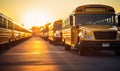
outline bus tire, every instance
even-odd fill
[[[9,49],[11,46],[11,39],[9,39],[8,46]]]
[[[69,45],[65,44],[65,47],[64,45],[65,50],[71,50],[71,47]]]
[[[64,42],[64,49],[67,50],[71,50],[71,47],[65,43],[65,39]]]
[[[88,53],[86,52],[88,49],[84,47],[79,47],[78,49],[78,53],[80,56],[84,56]]]
[[[120,49],[116,49],[115,52],[116,56],[120,56]]]
[[[57,45],[57,42],[53,41],[53,44],[56,45]]]

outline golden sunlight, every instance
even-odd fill
[[[43,12],[32,10],[30,11],[29,11],[25,13],[24,14],[22,20],[22,21],[24,24],[24,26],[28,27],[26,28],[31,28],[33,26],[38,26],[38,27],[45,24],[46,23],[50,21],[49,16],[50,15],[46,12]]]

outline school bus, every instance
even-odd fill
[[[116,23],[118,31],[119,39],[120,37],[120,13],[117,13],[116,16]]]
[[[39,34],[42,39],[44,36],[44,32],[43,34],[44,28],[44,26],[40,26],[40,29]]]
[[[53,44],[57,44],[62,42],[62,32],[61,34],[62,30],[62,20],[58,20],[56,21],[52,24],[49,26],[49,32],[48,37],[49,41],[53,43]]]
[[[3,49],[8,48],[12,45],[18,43],[16,42],[21,42],[21,41],[31,37],[32,35],[30,30],[19,24],[12,20],[12,19],[1,13],[0,14],[0,50]]]
[[[118,28],[119,32],[120,30],[120,13],[117,13],[116,16],[116,24]]]
[[[46,23],[43,27],[43,32],[42,30],[43,36],[43,38],[46,40],[48,40],[49,29],[48,28],[51,23]]]
[[[115,11],[113,7],[105,5],[93,4],[89,4],[91,5],[85,5],[77,7],[70,15],[63,20],[62,27],[62,42],[63,40],[65,50],[70,50],[71,48],[72,47],[77,48],[78,52],[79,55],[81,56],[85,55],[89,53],[89,51],[96,50],[114,50],[116,55],[120,55],[120,40],[118,36],[118,30],[116,26],[115,25]]]

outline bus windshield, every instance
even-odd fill
[[[86,15],[78,15],[74,16],[76,17],[76,25],[79,25],[77,26],[82,25],[114,25],[114,23],[115,21],[114,22],[115,18],[114,20],[115,16],[114,14],[112,15],[98,14],[100,15],[96,14],[92,15],[88,14]]]

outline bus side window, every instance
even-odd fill
[[[2,28],[2,17],[0,15],[0,28]]]
[[[8,29],[13,29],[13,23],[10,21],[8,21]]]
[[[74,25],[73,24],[73,16],[70,16],[70,26]]]
[[[118,15],[118,26],[120,26],[120,15]]]
[[[62,24],[63,28],[61,29],[65,29],[70,27],[70,21],[69,17],[63,21],[63,26]]]
[[[5,17],[3,20],[3,28],[7,28],[6,21]]]

